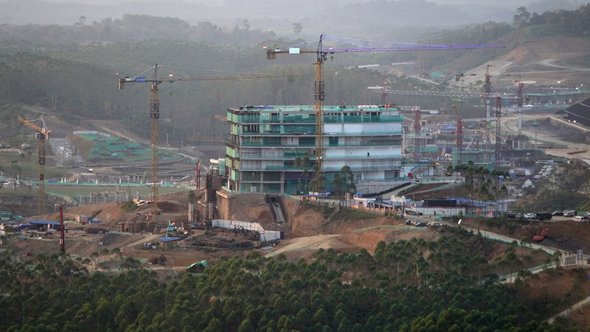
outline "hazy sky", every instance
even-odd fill
[[[160,3],[165,2],[190,3],[208,5],[222,5],[228,2],[227,0],[43,0],[44,2],[61,3],[75,3],[98,4],[115,4],[139,2],[158,2]],[[514,5],[523,4],[527,4],[539,2],[544,2],[546,1],[532,0],[496,0],[492,1],[488,0],[427,0],[430,2],[441,4],[473,4],[484,5],[505,4],[510,4]],[[371,0],[343,0],[339,3],[359,3],[373,1]],[[578,5],[586,4],[586,1],[580,0],[570,0],[566,2]],[[268,0],[269,6],[277,1]],[[551,2],[561,2],[560,0],[555,0]],[[399,0],[386,0],[389,1],[401,1]],[[404,2],[408,0],[400,0]],[[248,0],[243,0],[247,3]]]
[[[70,25],[76,23],[81,17],[85,17],[88,24],[108,18],[120,18],[125,14],[141,14],[146,15],[176,17],[192,24],[207,21],[227,29],[231,29],[248,19],[250,29],[270,29],[276,32],[285,33],[292,31],[293,21],[304,25],[303,34],[318,30],[333,30],[334,24],[346,26],[359,26],[374,23],[372,30],[382,27],[422,25],[443,27],[492,21],[501,22],[511,22],[517,7],[524,6],[532,12],[539,12],[561,8],[573,9],[586,2],[579,0],[319,0],[148,0],[36,0],[32,1],[12,0],[0,0],[4,4],[0,16],[0,23],[16,24],[20,25],[29,23]],[[357,14],[364,10],[363,3],[367,3],[373,15],[380,16],[372,18]]]

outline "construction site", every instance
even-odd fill
[[[83,261],[90,271],[122,271],[131,265],[153,270],[163,279],[183,271],[202,273],[212,263],[230,257],[245,257],[254,252],[270,257],[312,261],[319,249],[346,253],[364,250],[373,255],[380,244],[417,239],[436,241],[449,235],[450,229],[466,230],[495,240],[493,262],[510,251],[526,262],[534,274],[556,267],[587,268],[590,263],[588,211],[578,209],[566,200],[550,205],[533,203],[548,192],[561,192],[577,181],[576,194],[587,193],[588,184],[578,183],[590,165],[588,108],[590,92],[579,82],[557,90],[545,82],[502,79],[507,73],[495,71],[501,64],[493,61],[453,78],[446,89],[394,90],[387,82],[366,88],[370,100],[378,99],[380,103],[325,105],[324,60],[351,49],[322,48],[322,38],[317,51],[268,49],[266,56],[271,61],[279,55],[315,55],[314,105],[253,105],[233,106],[217,119],[225,122],[227,130],[223,140],[212,139],[203,146],[173,146],[160,138],[160,84],[191,80],[259,79],[267,76],[159,78],[158,65],[152,67],[152,77],[126,75],[117,81],[120,90],[127,85],[149,86],[149,140],[136,135],[115,121],[91,120],[75,125],[38,107],[28,107],[17,120],[24,130],[34,133],[36,146],[29,141],[2,147],[3,161],[19,157],[35,167],[34,178],[11,176],[23,161],[2,173],[1,246],[16,251],[23,262],[42,254],[66,253]],[[419,104],[423,96],[452,99],[434,110]],[[517,273],[497,270],[502,282],[515,282]],[[416,96],[416,103],[403,105],[395,101],[402,96]],[[492,45],[468,45],[467,49],[496,47]]]

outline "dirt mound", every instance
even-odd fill
[[[545,38],[541,41],[529,42],[524,45],[515,48],[503,57],[502,60],[514,62],[517,64],[525,64],[549,58],[553,59],[564,60],[575,58],[585,53],[585,50],[590,49],[590,41],[586,38],[564,37],[555,37],[553,38]]]
[[[308,236],[324,233],[322,227],[324,220],[323,216],[315,211],[311,210],[303,210],[296,214],[290,223],[290,235],[295,237]]]
[[[86,205],[71,207],[64,211],[64,220],[74,220],[79,219],[80,216],[91,216],[100,219],[102,223],[109,225],[125,219],[127,217],[127,213],[123,207],[124,203],[110,203]],[[59,212],[48,215],[48,219],[57,220],[59,219]]]
[[[273,215],[269,205],[266,201],[266,196],[263,194],[241,194],[230,200],[230,208],[229,206],[230,215],[229,219],[252,222],[257,222],[263,224],[269,224],[274,223]]]
[[[320,212],[314,209],[311,204],[302,202],[291,198],[284,197],[281,201],[284,208],[285,217],[289,225],[286,235],[289,237],[311,236],[323,233],[322,227],[325,220],[324,215]]]
[[[268,254],[267,257],[272,257],[283,253],[289,259],[307,258],[320,249],[334,249],[339,251],[356,249],[356,247],[342,240],[341,236],[337,234],[332,234],[328,235],[319,235],[290,239],[282,243],[281,247]]]
[[[87,159],[89,155],[95,144],[95,143],[89,140],[87,140],[77,135],[69,135],[68,138],[70,142],[74,145],[79,152],[82,157]]]
[[[160,211],[168,213],[183,212],[187,211],[187,210],[186,206],[184,206],[175,202],[165,201],[158,201],[157,203],[157,207]]]

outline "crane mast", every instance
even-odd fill
[[[463,135],[463,126],[462,119],[458,111],[456,106],[452,106],[456,116],[456,125],[457,129],[456,134],[456,144],[458,160],[457,163],[459,166],[462,162],[462,157]]]
[[[154,206],[157,206],[158,196],[158,136],[159,133],[158,122],[160,115],[160,108],[159,91],[158,87],[159,83],[158,78],[158,65],[156,64],[154,68],[154,71],[152,83],[150,91],[150,102],[151,136],[151,165],[152,195],[152,199]]]
[[[316,168],[320,173],[322,169],[323,149],[323,104],[325,97],[325,83],[323,79],[323,72],[322,67],[323,63],[327,58],[327,54],[322,49],[322,44],[323,34],[321,34],[317,50],[317,58],[315,64],[315,91],[314,96],[315,100],[316,122],[316,148],[315,152],[316,158]]]
[[[492,88],[491,83],[491,76],[489,72],[490,65],[488,64],[486,67],[486,71],[485,75],[484,84],[482,88],[482,93],[486,123],[486,129],[485,127],[486,135],[486,144],[484,157],[487,164],[489,161],[490,139],[490,127],[491,117],[490,115],[491,111],[491,107],[489,104],[489,99]]]
[[[499,167],[499,163],[501,155],[501,114],[502,100],[500,96],[499,96],[497,97],[496,98],[496,114],[495,112],[496,120],[496,127],[495,150],[495,168],[497,171]]]
[[[414,114],[414,120],[413,127],[415,135],[414,148],[414,162],[418,163],[420,161],[421,151],[421,116],[420,109],[419,107],[415,107],[413,108]]]
[[[39,189],[38,206],[38,214],[42,214],[45,210],[45,187],[44,170],[46,153],[45,142],[48,138],[50,132],[47,128],[38,126],[30,121],[18,116],[18,122],[27,127],[35,131],[37,140],[38,152],[38,172],[39,178],[38,185]]]

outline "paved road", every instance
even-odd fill
[[[550,59],[552,58],[548,59],[545,59],[541,61],[538,62],[539,64],[550,67],[555,68],[570,70],[575,71],[590,71],[590,68],[574,67],[573,66],[559,65],[555,64],[556,59]]]
[[[503,235],[485,230],[479,230],[482,236],[495,240],[507,243],[511,243],[515,241],[520,245],[521,241],[520,240]],[[528,247],[538,250],[542,250],[551,255],[555,254],[555,253],[560,251],[559,249],[533,243],[525,245]],[[473,231],[477,231],[478,230],[471,227],[464,227]]]
[[[532,138],[536,137],[539,142],[554,144],[558,146],[565,146],[565,148],[548,148],[544,149],[546,154],[570,159],[578,159],[590,164],[590,150],[587,144],[569,142],[564,140],[557,136],[543,130],[536,129],[532,129],[529,127],[522,127],[521,133]],[[506,133],[517,134],[518,130],[516,126],[517,117],[502,117],[502,129]],[[553,116],[549,115],[531,114],[524,115],[523,113],[522,118],[523,122],[535,119],[538,120]],[[573,152],[577,152],[575,154],[568,154]]]
[[[548,319],[547,320],[548,323],[553,323],[554,321],[557,317],[566,317],[571,313],[582,307],[587,305],[590,304],[590,296],[589,296],[561,312],[554,316]]]

